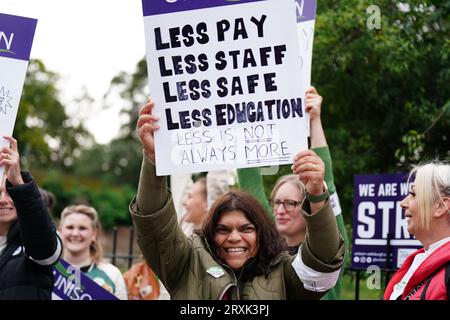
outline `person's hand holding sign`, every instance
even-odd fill
[[[144,153],[147,158],[153,163],[155,163],[155,154],[154,135],[154,131],[158,130],[160,127],[157,123],[160,118],[152,114],[152,111],[154,107],[154,101],[148,98],[148,102],[140,109],[139,116],[137,123],[137,132],[144,149]]]
[[[322,96],[319,95],[317,91],[314,87],[309,87],[305,95],[305,111],[309,113],[311,122],[312,121],[316,120],[320,120],[321,110],[321,105],[323,100]]]
[[[0,166],[4,166],[6,176],[9,182],[13,185],[19,185],[24,183],[21,175],[20,166],[20,157],[18,152],[17,141],[13,138],[9,136],[4,136],[3,138],[9,141],[12,147],[5,147],[1,148],[0,153]]]
[[[329,195],[324,184],[325,166],[323,162],[315,152],[311,150],[305,150],[297,154],[294,158],[294,163],[292,166],[293,173],[298,175],[299,179],[305,184],[305,196],[311,204],[312,213],[324,205]]]

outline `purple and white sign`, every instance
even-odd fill
[[[8,135],[12,135],[24,82],[36,26],[37,20],[28,18],[9,15],[0,13],[0,136]],[[7,141],[2,138],[0,140],[0,147],[10,145]],[[3,167],[0,167],[0,176],[3,176]]]
[[[407,196],[410,189],[407,179],[407,174],[399,173],[397,174],[367,175],[356,175],[354,179],[355,194],[354,201],[353,243],[352,252],[352,269],[366,269],[373,264],[385,270],[393,270],[398,268],[409,254],[422,246],[407,230],[407,223],[403,210],[400,206],[400,202]]]
[[[54,278],[54,285],[52,293],[52,300],[118,300],[117,297],[96,283],[77,268],[71,265],[63,259],[61,259],[55,266],[53,270]]]
[[[154,113],[160,118],[159,124],[161,128],[155,135],[157,175],[289,164],[296,153],[307,148],[307,130],[305,122],[301,76],[301,63],[297,35],[295,2],[291,0],[203,1],[165,1],[143,0],[144,23],[145,27],[150,94],[155,103]]]
[[[297,23],[299,24],[303,22],[310,21],[314,21],[316,17],[317,4],[317,0],[295,0],[296,5]]]
[[[30,56],[37,21],[38,20],[10,15],[0,13],[0,57],[3,57],[28,61]]]
[[[312,58],[313,52],[313,45],[315,26],[315,21],[317,5],[317,0],[295,0],[296,8],[298,40],[301,59],[301,66],[302,72],[299,74],[302,78],[302,92],[304,93],[311,85]],[[308,135],[310,135],[309,124],[309,115],[307,112],[305,119]]]

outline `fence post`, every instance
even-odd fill
[[[116,265],[116,259],[117,241],[117,237],[118,231],[117,227],[114,227],[113,230],[113,240],[112,257],[112,264],[115,265]]]
[[[134,235],[134,231],[133,227],[130,227],[130,231],[129,246],[128,269],[130,269],[131,268],[134,256],[133,255],[133,249]]]
[[[356,274],[355,287],[355,300],[359,300],[360,283],[360,270],[356,270]]]

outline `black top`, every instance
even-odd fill
[[[37,186],[29,173],[23,172],[22,177],[26,184],[14,186],[6,180],[6,188],[17,209],[17,219],[10,228],[7,237],[7,245],[0,257],[0,300],[27,299],[35,300],[50,299],[53,286],[53,277],[52,266],[58,261],[62,251],[61,242],[56,233],[56,229],[50,217]]]

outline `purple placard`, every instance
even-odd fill
[[[403,173],[395,174],[365,175],[356,175],[354,179],[355,196],[354,203],[353,236],[352,259],[352,269],[366,270],[370,266],[375,265],[384,270],[393,270],[399,267],[409,253],[422,246],[407,230],[407,223],[400,202],[408,195],[409,187],[407,179],[408,175]]]
[[[62,300],[119,300],[116,296],[100,286],[78,269],[74,267],[61,258],[60,261],[53,267],[54,280],[53,295],[55,295]]]
[[[296,4],[297,23],[299,23],[307,21],[315,20],[316,14],[317,4],[317,0],[295,0]]]
[[[0,56],[15,59],[28,61],[29,59],[35,31],[36,28],[37,20],[29,18],[4,14],[0,13]]]
[[[142,3],[144,16],[148,16],[162,14],[171,13],[194,10],[201,9],[231,5],[259,2],[268,0],[142,0]]]

